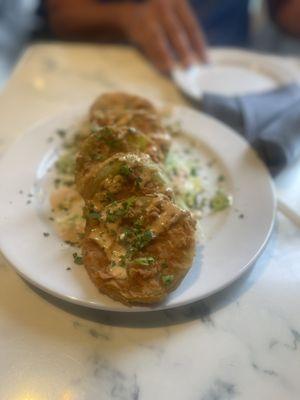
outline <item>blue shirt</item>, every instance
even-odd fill
[[[211,45],[226,46],[243,46],[247,45],[248,39],[248,30],[249,26],[248,17],[248,6],[249,0],[189,0],[195,12],[197,18],[201,24],[206,35],[207,40]],[[46,26],[47,28],[47,12],[43,1],[42,0],[38,12],[39,16],[44,18]],[[117,0],[98,0],[104,2],[115,1]]]
[[[211,45],[224,46],[244,46],[248,44],[249,24],[249,15],[248,11],[249,5],[249,0],[189,0],[194,9],[198,20],[200,21],[208,41]]]

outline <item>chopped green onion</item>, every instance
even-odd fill
[[[219,190],[211,200],[210,203],[210,208],[215,212],[221,211],[229,207],[230,205],[230,200],[228,196],[222,192],[220,191]]]
[[[147,266],[151,265],[155,263],[155,259],[152,257],[142,257],[135,259],[132,261],[140,265]]]
[[[88,217],[92,219],[95,219],[100,220],[101,216],[101,214],[100,213],[95,211],[91,211],[90,213],[89,211]]]
[[[74,253],[73,254],[73,259],[75,264],[82,265],[83,263],[83,257],[78,255],[76,252]]]
[[[173,282],[174,278],[174,275],[163,275],[162,278],[162,280],[165,285],[169,285]]]

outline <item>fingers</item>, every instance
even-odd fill
[[[208,57],[207,50],[205,38],[202,30],[197,20],[196,19],[190,6],[185,0],[177,0],[176,5],[176,10],[181,23],[183,26],[191,44],[192,48],[200,58],[204,62],[208,62]]]
[[[176,14],[173,9],[167,6],[167,3],[163,3],[161,8],[161,12],[159,15],[163,28],[167,36],[168,41],[174,50],[174,52],[185,67],[191,64],[195,60],[195,56],[190,43],[186,32]]]
[[[132,41],[136,43],[159,69],[164,72],[170,72],[174,66],[176,60],[180,62],[186,67],[199,59],[206,61],[206,51],[205,42],[202,34],[197,22],[187,4],[184,7],[185,0],[149,0],[148,2],[142,3],[134,6],[126,25],[127,34]]]
[[[174,66],[175,62],[173,55],[166,36],[163,30],[160,25],[155,18],[150,18],[144,23],[147,23],[147,28],[141,36],[139,28],[137,32],[133,32],[133,36],[132,38],[145,54],[155,65],[161,72],[168,73],[171,71]]]

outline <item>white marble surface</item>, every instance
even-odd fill
[[[23,281],[4,260],[0,260],[0,400],[166,400],[227,400],[231,399],[254,400],[266,399],[279,400],[296,400],[300,398],[300,263],[300,230],[279,214],[273,236],[264,254],[250,273],[225,291],[202,302],[177,310],[147,314],[128,315],[103,313],[73,306],[41,293]],[[38,120],[49,116],[73,103],[94,97],[99,91],[118,88],[134,91],[155,98],[182,104],[182,98],[168,80],[160,76],[132,49],[71,45],[39,45],[28,50],[0,98],[0,137],[2,150],[20,133]],[[300,204],[300,185],[293,185],[299,175],[294,168],[279,179],[281,190],[296,206]]]

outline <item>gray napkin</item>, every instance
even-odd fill
[[[278,174],[282,169],[296,161],[300,156],[300,86],[292,84],[275,90],[259,94],[232,97],[210,94],[204,94],[202,102],[202,110],[207,113],[219,119],[237,131],[253,146],[264,161],[273,175]]]

